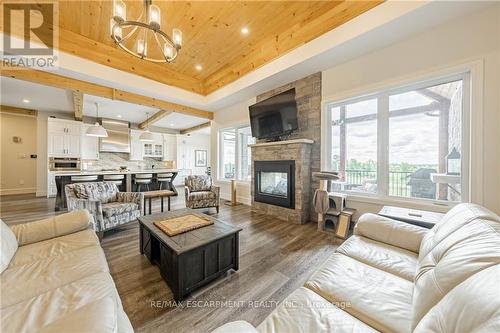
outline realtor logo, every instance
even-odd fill
[[[17,1],[14,3],[6,2],[2,2],[3,34],[2,65],[14,68],[19,67],[54,67],[57,60],[58,24],[58,6],[57,2],[38,1],[37,3],[31,2]]]

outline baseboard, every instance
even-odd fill
[[[36,197],[45,197],[47,196],[47,192],[46,190],[44,191],[36,191]]]
[[[29,194],[36,193],[36,188],[18,188],[14,189],[0,189],[0,196],[7,195],[25,194]]]

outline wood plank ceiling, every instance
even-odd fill
[[[352,19],[384,1],[162,1],[156,0],[152,2],[160,7],[162,29],[170,34],[172,28],[179,28],[183,33],[183,47],[174,64],[154,64],[139,59],[135,59],[118,48],[110,37],[110,20],[112,12],[112,1],[87,0],[85,1],[59,1],[60,49],[84,58],[122,70],[140,75],[164,83],[206,95],[236,80],[242,76]],[[141,14],[143,1],[125,1],[127,8],[127,19],[136,19]],[[246,36],[241,33],[243,26],[250,30]],[[198,72],[195,65],[200,65],[204,68]]]

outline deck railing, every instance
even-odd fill
[[[410,176],[413,172],[389,171],[389,195],[393,196],[410,197],[411,192],[411,188],[408,183]],[[357,170],[346,170],[346,177],[345,181],[350,187],[354,188],[358,187],[363,186],[364,181],[369,180],[376,180],[377,176],[377,171]]]

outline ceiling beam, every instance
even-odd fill
[[[173,113],[173,111],[169,110],[160,110],[152,116],[147,120],[139,124],[138,127],[140,129],[144,129],[148,127],[150,125]]]
[[[2,69],[0,75],[20,80],[32,82],[55,87],[63,89],[76,91],[81,93],[112,99],[159,109],[166,110],[207,119],[213,119],[213,112],[198,109],[154,98],[109,87],[85,81],[75,79],[43,71],[28,69]]]
[[[81,121],[83,118],[83,93],[78,91],[73,91],[73,98],[74,116],[75,120]]]
[[[191,132],[199,130],[204,128],[212,126],[210,121],[199,125],[194,126],[190,128],[180,130],[180,134],[187,134]]]
[[[232,60],[222,66],[203,80],[204,94],[207,95],[231,83],[262,66],[307,43],[333,29],[345,23],[380,4],[385,1],[379,0],[373,1],[343,1],[334,7],[315,18],[297,23],[278,34],[266,37],[259,42],[246,54],[241,54]]]
[[[2,112],[18,114],[33,116],[35,116],[36,117],[38,113],[37,111],[32,109],[28,109],[10,106],[0,105],[0,111]]]

